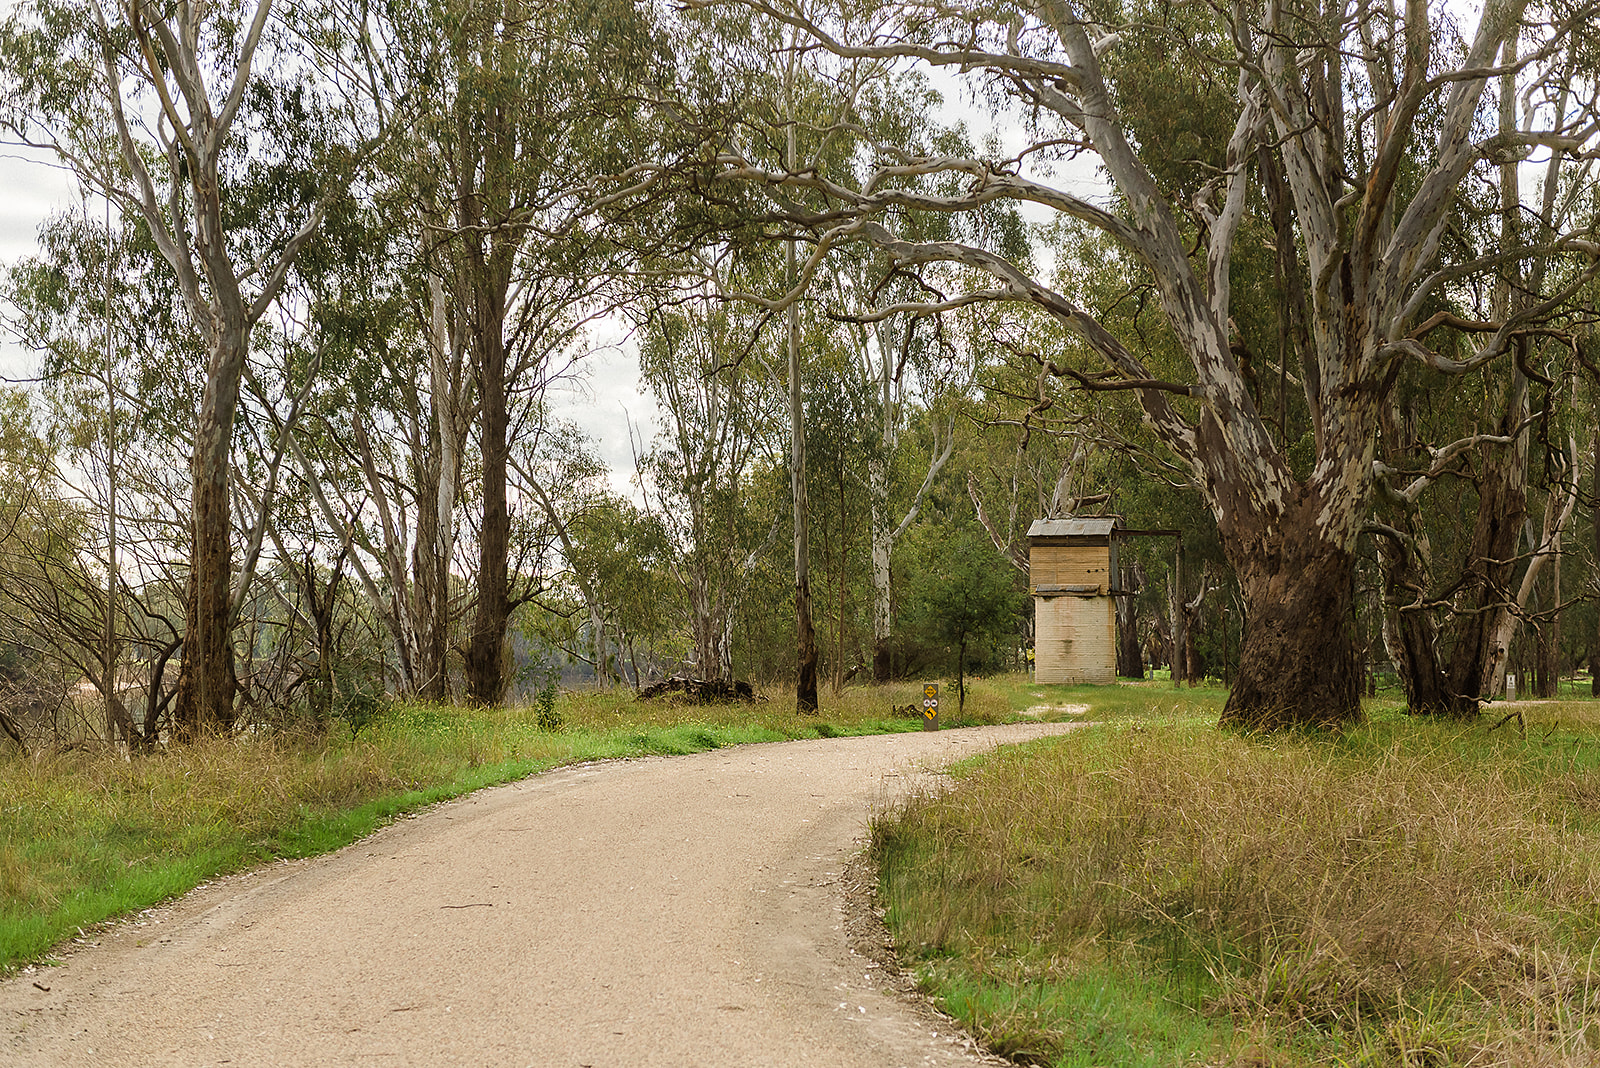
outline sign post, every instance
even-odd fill
[[[928,731],[938,730],[939,694],[939,684],[930,682],[924,684],[923,718],[924,716],[923,730]]]

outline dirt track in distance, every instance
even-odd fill
[[[876,963],[850,949],[842,873],[862,843],[869,812],[930,770],[988,747],[1070,730],[1068,723],[1023,725],[735,747],[692,756],[603,763],[559,770],[433,808],[324,858],[281,863],[205,886],[172,905],[105,933],[62,965],[0,982],[0,1062],[8,1066],[536,1066],[630,1068],[641,1066],[891,1068],[989,1063],[959,1033],[880,983]]]

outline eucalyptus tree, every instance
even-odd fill
[[[105,699],[105,741],[131,737],[131,726],[109,679],[102,641],[107,610],[105,583],[92,550],[97,517],[59,485],[57,443],[48,440],[26,390],[8,386],[0,394],[0,514],[0,641],[7,650],[5,674],[9,691],[28,690],[66,694],[80,678],[87,678]],[[20,714],[9,716],[0,708],[0,729],[22,748],[28,747],[27,726]]]
[[[513,522],[509,475],[515,428],[537,409],[551,359],[568,350],[579,328],[603,303],[599,293],[610,271],[607,235],[579,225],[593,173],[615,168],[627,151],[626,107],[619,104],[650,60],[653,45],[643,10],[605,2],[561,5],[544,0],[420,0],[390,6],[382,61],[390,86],[416,96],[419,111],[403,147],[414,156],[395,168],[395,191],[412,214],[419,261],[430,293],[430,394],[449,410],[436,413],[438,484],[445,486],[465,444],[450,429],[457,414],[470,410],[477,444],[476,601],[465,651],[467,695],[477,701],[498,702],[506,686],[506,627],[518,594],[508,563]],[[432,546],[448,541],[450,486],[431,511]],[[437,604],[446,582],[447,553],[435,551],[431,596]],[[446,368],[459,356],[465,369],[470,400]]]
[[[56,555],[38,553],[38,542],[25,539],[5,546],[0,578],[16,603],[30,606],[12,621],[26,621],[40,646],[55,649],[100,691],[107,713],[106,740],[154,741],[162,726],[152,713],[136,728],[120,695],[122,651],[132,649],[136,660],[159,666],[164,660],[135,620],[163,595],[172,555],[184,549],[171,537],[169,439],[188,398],[174,386],[173,370],[195,355],[184,344],[188,324],[156,252],[135,220],[109,229],[85,212],[65,211],[41,225],[36,252],[15,262],[0,278],[0,293],[11,308],[7,324],[19,342],[40,357],[30,413],[51,460],[30,471],[34,486],[13,498],[34,529],[51,531]],[[155,598],[129,589],[124,573],[134,574]],[[174,638],[182,623],[161,619]],[[150,693],[162,689],[161,678],[151,677]]]
[[[788,473],[793,554],[797,707],[805,713],[816,710],[819,661],[813,598],[812,508],[809,497],[806,412],[808,383],[816,372],[816,349],[831,307],[826,287],[819,284],[803,229],[747,191],[723,183],[707,184],[717,173],[707,165],[717,145],[730,142],[779,171],[851,168],[861,142],[852,124],[885,121],[888,115],[914,126],[920,101],[910,96],[876,93],[881,72],[877,63],[865,62],[839,70],[819,69],[789,30],[772,20],[735,13],[677,27],[683,45],[676,67],[657,79],[656,98],[643,109],[656,115],[664,130],[656,158],[628,170],[601,201],[612,218],[628,218],[642,207],[664,202],[676,205],[676,229],[699,235],[699,246],[688,240],[682,272],[722,300],[749,304],[760,312],[754,334],[781,333],[784,351],[767,365],[788,396]],[[807,210],[784,195],[780,199],[796,210]]]
[[[590,612],[588,646],[592,653],[577,652],[577,659],[592,657],[602,681],[609,671],[642,689],[646,678],[664,664],[682,659],[682,642],[675,637],[684,629],[678,585],[671,571],[675,549],[660,516],[612,493],[601,493],[564,517],[568,542],[562,547],[566,564]]]
[[[870,557],[853,549],[870,545],[870,510],[864,491],[874,449],[873,410],[875,397],[854,372],[849,334],[835,329],[808,346],[813,356],[805,403],[808,447],[808,498],[811,502],[819,628],[819,665],[838,694],[847,679],[871,663],[861,640],[865,632],[860,593]]]
[[[183,637],[183,561],[193,542],[187,519],[190,473],[172,462],[173,450],[193,447],[194,369],[204,356],[172,274],[141,216],[108,216],[109,232],[96,220],[71,211],[51,218],[40,230],[38,250],[11,266],[0,286],[13,310],[10,324],[22,344],[40,354],[39,383],[35,391],[42,425],[60,457],[51,492],[73,502],[91,522],[74,528],[94,536],[76,549],[101,581],[102,667],[86,675],[97,685],[115,683],[116,695],[139,683],[134,664],[143,669],[144,715],[120,716],[121,697],[106,693],[121,738],[152,745],[173,726],[166,716],[175,692],[165,675]],[[276,469],[281,459],[281,438],[254,450],[237,441],[230,478],[231,506],[246,551],[233,585],[230,619],[237,623],[260,559],[261,537],[270,518]],[[245,379],[262,375],[283,340],[257,328]],[[244,402],[237,417],[241,437],[259,436],[260,413]]]
[[[989,338],[982,336],[982,315],[868,310],[876,304],[914,303],[928,295],[914,274],[900,271],[882,252],[858,245],[835,255],[818,286],[840,320],[848,326],[860,387],[872,396],[870,406],[876,441],[865,466],[870,513],[869,547],[872,600],[873,675],[879,682],[888,679],[893,621],[892,559],[895,545],[916,520],[931,489],[954,453],[959,399],[973,386]],[[858,112],[874,143],[906,143],[917,137],[947,153],[971,154],[972,146],[964,128],[942,126],[939,113],[943,101],[922,77],[868,78],[862,83]],[[921,240],[954,240],[980,230],[993,236],[1009,254],[1026,263],[1030,255],[1024,224],[1013,206],[999,201],[963,220],[930,214],[901,222]],[[912,414],[937,410],[937,416],[926,421],[932,437],[911,439],[927,456],[914,459],[900,455],[911,443],[904,434]],[[893,476],[908,463],[910,493],[903,492]],[[942,191],[956,193],[960,182],[950,182]]]
[[[433,616],[417,595],[412,553],[427,509],[422,500],[427,475],[417,471],[418,439],[424,428],[417,411],[426,403],[416,372],[423,346],[412,327],[402,272],[394,269],[393,248],[369,212],[356,212],[356,219],[343,219],[309,247],[294,284],[294,303],[299,312],[278,335],[282,353],[275,368],[262,368],[247,378],[249,465],[238,491],[255,505],[255,486],[267,485],[281,455],[292,470],[280,508],[263,529],[281,569],[301,596],[284,607],[321,635],[331,604],[314,567],[337,558],[336,578],[349,574],[389,644],[396,690],[403,696],[435,696],[423,637]],[[300,402],[285,405],[273,399],[287,394]]]
[[[957,437],[955,423],[959,406],[950,399],[964,395],[976,374],[976,350],[960,328],[937,316],[850,313],[869,304],[873,291],[883,294],[883,267],[868,255],[837,264],[824,291],[844,322],[839,344],[848,350],[852,390],[864,400],[863,421],[873,438],[866,452],[862,482],[868,499],[869,529],[866,542],[871,586],[872,673],[877,682],[889,679],[893,628],[892,562],[895,545],[917,519],[928,494],[953,454]],[[928,440],[905,434],[914,413],[939,411],[928,423],[932,433]],[[906,297],[913,289],[909,279],[901,278],[888,282]],[[906,493],[900,482],[910,482]]]
[[[801,0],[694,0],[693,8],[752,11],[789,27],[803,47],[835,57],[840,71],[870,62],[941,67],[1020,109],[1032,143],[1008,159],[951,156],[922,145],[877,144],[864,174],[775,165],[728,142],[714,152],[718,180],[772,191],[772,208],[808,234],[810,274],[837,243],[869,241],[902,269],[946,280],[954,263],[984,272],[988,288],[951,290],[915,303],[919,311],[985,298],[1039,307],[1072,333],[1072,344],[1043,356],[1042,368],[1093,390],[1131,391],[1151,429],[1202,488],[1241,586],[1246,618],[1239,674],[1222,719],[1251,727],[1348,723],[1361,717],[1351,619],[1354,551],[1369,510],[1380,413],[1400,368],[1418,365],[1448,380],[1512,355],[1519,342],[1596,272],[1599,247],[1589,220],[1486,253],[1455,241],[1452,224],[1464,185],[1501,183],[1495,153],[1532,150],[1579,156],[1593,148],[1593,108],[1576,93],[1566,115],[1539,110],[1515,133],[1493,130],[1502,72],[1522,86],[1551,82],[1568,40],[1592,34],[1597,12],[1590,0],[1537,7],[1522,0],[1490,0],[1475,12],[1343,2],[1262,1],[1221,8],[1099,3],[877,3],[824,10]],[[902,217],[971,212],[997,200],[1015,200],[1097,230],[1140,275],[1182,363],[1162,367],[1104,326],[1105,309],[1082,305],[987,241],[922,241],[902,232]],[[1284,373],[1297,379],[1300,425],[1286,428],[1258,403],[1238,350],[1242,305],[1234,298],[1235,256],[1275,204],[1287,227],[1277,249],[1301,296],[1304,326],[1286,332]],[[1161,142],[1140,140],[1122,115],[1125,92],[1150,71],[1153,39],[1201,66],[1226,107],[1226,139],[1198,149],[1188,167]],[[1460,295],[1491,285],[1505,265],[1544,255],[1569,265],[1526,305],[1464,330]],[[1109,197],[1051,177],[1033,161],[1072,155],[1094,160]],[[935,193],[929,183],[954,174],[967,184],[957,196]],[[1175,168],[1189,171],[1191,192],[1162,178]]]
[[[560,421],[544,434],[539,449],[524,449],[512,459],[520,490],[537,500],[540,524],[553,541],[550,556],[559,561],[560,569],[552,577],[550,594],[543,605],[546,623],[553,632],[548,643],[564,649],[572,661],[591,665],[598,686],[608,688],[621,672],[619,655],[624,647],[621,603],[628,599],[621,590],[626,584],[615,571],[600,566],[584,534],[596,524],[596,516],[614,517],[623,506],[606,484],[607,467],[595,454],[593,440],[571,421]],[[562,590],[582,604],[582,613],[560,607]],[[625,538],[610,550],[625,555],[628,551]],[[609,563],[611,553],[602,554]]]
[[[652,317],[640,346],[641,379],[659,403],[661,429],[655,446],[640,459],[641,484],[649,507],[657,517],[671,544],[670,569],[687,603],[693,661],[700,678],[733,682],[733,626],[751,569],[776,538],[779,516],[752,515],[743,492],[754,461],[769,456],[780,436],[779,394],[751,360],[734,366],[733,358],[749,332],[749,311],[741,306],[696,303],[675,311],[661,310]]]
[[[90,187],[143,221],[175,281],[191,323],[205,346],[193,416],[189,569],[176,722],[184,735],[233,724],[236,683],[231,639],[233,604],[229,473],[236,412],[252,331],[278,297],[299,251],[320,224],[328,202],[348,187],[354,155],[350,138],[359,118],[340,109],[327,72],[305,64],[274,15],[271,2],[158,5],[136,0],[113,7],[95,0],[42,0],[21,6],[7,22],[0,44],[5,123],[19,139],[50,148]]]
[[[1387,596],[1384,635],[1414,711],[1462,717],[1476,714],[1479,698],[1502,695],[1510,643],[1540,574],[1555,557],[1578,496],[1579,453],[1569,416],[1577,401],[1572,389],[1585,316],[1579,301],[1563,309],[1542,298],[1586,273],[1559,255],[1561,234],[1598,217],[1594,183],[1596,116],[1572,102],[1596,76],[1591,35],[1577,34],[1546,44],[1542,78],[1517,74],[1518,41],[1507,41],[1487,162],[1499,181],[1462,196],[1453,238],[1482,258],[1517,249],[1476,292],[1460,294],[1456,307],[1435,308],[1429,323],[1450,322],[1464,331],[1486,333],[1496,324],[1538,313],[1545,319],[1540,328],[1517,331],[1508,344],[1515,358],[1484,372],[1475,388],[1455,388],[1447,405],[1413,372],[1403,373],[1387,400],[1375,479],[1379,517],[1371,525],[1385,569]],[[1528,506],[1535,457],[1550,488],[1540,535],[1530,533]],[[1462,447],[1431,449],[1419,425],[1446,423]],[[1566,144],[1533,159],[1531,142],[1552,137]],[[1457,529],[1462,506],[1476,513],[1469,531]],[[1429,497],[1447,497],[1442,508]]]

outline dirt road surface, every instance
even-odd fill
[[[883,984],[877,963],[850,947],[843,875],[861,845],[870,812],[941,765],[987,748],[1071,729],[1065,724],[1024,725],[736,747],[692,756],[603,763],[559,770],[428,810],[327,857],[278,864],[208,885],[174,904],[102,934],[64,963],[0,983],[0,1064],[8,1066],[534,1066],[636,1068],[640,1066],[889,1068],[989,1064],[959,1033]]]

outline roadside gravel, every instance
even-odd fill
[[[563,769],[430,809],[324,858],[281,863],[207,885],[173,904],[106,931],[61,964],[0,983],[0,1063],[10,1066],[535,1066],[633,1068],[640,1066],[892,1068],[993,1063],[936,1015],[897,993],[872,945],[871,917],[850,906],[849,864],[862,845],[869,813],[936,768],[989,747],[1069,730],[1070,724],[1033,724],[745,746],[683,757],[611,762]]]

